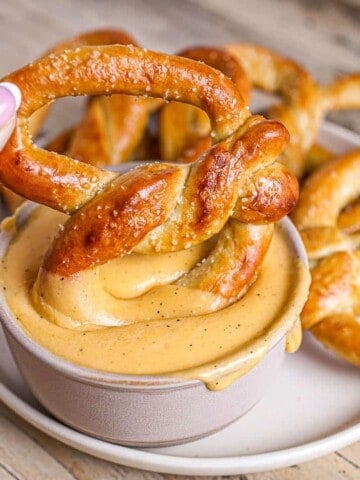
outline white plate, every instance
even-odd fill
[[[313,459],[343,447],[360,439],[360,371],[346,364],[327,351],[307,334],[300,350],[296,355],[288,355],[280,375],[266,395],[248,414],[223,430],[204,439],[179,446],[154,449],[137,449],[120,446],[95,439],[78,432],[62,424],[45,411],[34,398],[24,383],[12,358],[0,328],[0,399],[20,416],[39,429],[62,442],[89,454],[121,464],[142,469],[166,473],[200,475],[225,475],[265,471],[288,466]],[[359,137],[335,125],[326,123],[319,134],[319,141],[339,154],[360,144]]]

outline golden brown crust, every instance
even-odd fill
[[[342,109],[356,109],[360,108],[360,73],[355,73],[340,77],[322,89],[323,107],[326,111]]]
[[[343,209],[357,199],[360,195],[360,149],[356,149],[328,163],[313,173],[305,182],[301,190],[299,201],[292,214],[292,219],[299,230],[305,244],[309,258],[315,260],[334,252],[354,248],[360,244],[360,236],[355,233],[357,228],[352,228],[349,224],[349,215],[346,229],[340,230],[339,218],[341,219]],[[359,218],[355,217],[360,213],[359,209],[354,209],[352,218],[353,226],[359,223]]]
[[[74,131],[66,151],[69,156],[83,162],[98,166],[115,165],[126,161],[137,147],[144,134],[150,112],[145,98],[122,95],[92,97],[90,101],[84,116]]]
[[[282,161],[297,175],[301,177],[304,167],[303,152],[308,150],[313,144],[321,117],[320,96],[319,90],[315,82],[307,72],[295,62],[279,55],[269,49],[257,45],[245,44],[228,44],[225,48],[241,63],[254,86],[269,92],[279,94],[284,102],[271,108],[269,113],[271,117],[283,123],[288,128],[291,140],[282,157]]]
[[[229,302],[244,294],[256,278],[272,237],[273,225],[256,226],[240,223],[246,213],[255,222],[268,223],[270,218],[283,216],[293,207],[297,196],[296,178],[282,167],[276,169],[273,164],[288,140],[288,133],[280,123],[250,116],[237,87],[221,73],[205,65],[185,58],[168,56],[131,47],[114,46],[91,49],[86,47],[49,56],[9,76],[22,89],[23,102],[19,112],[18,127],[5,151],[0,173],[7,183],[28,196],[61,210],[75,212],[59,233],[43,261],[43,270],[49,275],[69,276],[135,250],[148,253],[186,248],[201,242],[219,232],[218,243],[204,264],[194,269],[185,281],[195,287],[219,294]],[[213,126],[214,139],[221,140],[197,161],[187,165],[150,164],[142,166],[121,176],[106,172],[52,152],[46,152],[33,146],[27,136],[26,118],[51,96],[105,93],[114,92],[135,95],[151,95],[188,102],[205,110]],[[238,197],[247,193],[255,196],[246,206],[237,207]],[[274,179],[267,181],[260,170],[273,167]],[[34,89],[35,78],[43,86],[40,91]],[[257,193],[264,199],[264,205],[256,199]],[[15,177],[23,179],[22,183],[13,182]]]
[[[360,366],[360,325],[355,318],[360,311],[360,251],[354,250],[360,246],[360,210],[354,201],[360,196],[360,150],[358,149],[331,161],[311,174],[301,190],[299,202],[292,215],[293,220],[300,232],[310,259],[319,263],[312,269],[312,280],[309,297],[302,313],[302,325],[314,334],[316,338],[351,363]]]
[[[177,282],[178,285],[205,290],[221,296],[231,301],[235,301],[246,293],[256,279],[271,241],[274,227],[272,224],[258,226],[246,224],[230,219],[220,233],[215,247],[204,261]]]
[[[49,250],[43,264],[45,269],[57,274],[67,276],[125,254],[131,251],[147,233],[164,222],[173,209],[176,198],[172,201],[174,190],[183,178],[184,174],[181,168],[169,168],[165,165],[159,164],[152,164],[142,168],[136,169],[116,178],[100,195],[96,196],[81,209],[78,213],[71,216],[62,229]]]
[[[150,111],[146,104],[146,100],[123,95],[116,95],[109,97],[96,97],[89,101],[90,105],[75,132],[63,134],[48,146],[48,150],[64,154],[66,149],[70,156],[84,162],[95,165],[103,165],[117,163],[126,159],[135,148],[143,133]],[[67,49],[88,45],[131,44],[136,45],[135,40],[123,31],[107,29],[85,32],[57,44],[48,51],[44,56],[57,52],[61,52]],[[32,137],[36,136],[48,113],[49,105],[46,105],[33,113],[29,121],[29,132]],[[24,199],[4,187],[0,187],[2,194],[9,209],[13,212]],[[110,132],[105,131],[107,125]],[[109,116],[111,121],[106,122]],[[111,138],[111,143],[107,140]]]
[[[341,77],[326,87],[320,88],[308,72],[295,62],[279,55],[269,49],[257,45],[245,44],[229,44],[225,48],[241,63],[254,86],[269,92],[279,94],[284,103],[270,107],[269,116],[281,122],[288,128],[290,135],[290,142],[282,156],[282,161],[300,178],[308,168],[306,161],[307,153],[315,141],[321,121],[328,111],[336,109],[351,108],[360,108],[360,77],[358,73]]]
[[[233,216],[239,220],[246,223],[259,224],[278,221],[293,210],[299,198],[299,186],[294,175],[290,173],[286,167],[276,162],[254,173],[252,176],[248,177],[239,195],[239,199],[235,206]]]
[[[197,244],[220,232],[229,217],[234,211],[240,189],[245,179],[245,172],[255,170],[266,161],[271,165],[287,141],[287,131],[277,122],[266,122],[260,117],[254,117],[240,137],[219,144],[197,162],[190,165],[154,164],[142,166],[117,179],[113,184],[72,216],[56,240],[51,253],[44,265],[47,270],[63,275],[69,275],[107,260],[115,256],[115,251],[124,255],[134,249],[144,253],[164,252],[177,250]],[[158,190],[158,185],[165,171],[171,178],[175,178],[166,194],[161,194]],[[159,217],[158,229],[152,222],[150,230],[147,208],[156,207]],[[128,241],[130,217],[136,218],[133,244]],[[127,183],[126,190],[118,192],[125,176]],[[264,246],[258,245],[258,252],[263,256]],[[148,178],[147,188],[142,188],[144,178]],[[128,197],[129,184],[134,197]],[[142,205],[137,198],[140,188]],[[112,217],[112,211],[116,212],[116,222]],[[268,234],[264,235],[264,242],[268,243]],[[88,238],[92,239],[90,249],[88,243]],[[256,138],[258,147],[253,147]]]
[[[192,160],[187,153],[186,162],[195,161],[199,156],[199,145],[206,147],[205,139],[209,136],[211,128],[208,116],[201,110],[190,105],[186,105],[176,102],[172,102],[164,105],[159,114],[159,141],[161,158],[166,161],[180,161],[185,151],[195,148]],[[223,74],[232,79],[239,91],[245,103],[248,104],[250,97],[250,83],[246,74],[241,66],[229,53],[222,49],[213,47],[193,47],[179,52],[178,55],[206,64],[221,71]]]
[[[251,174],[239,195],[239,201],[235,207],[235,217],[242,222],[251,223],[263,223],[277,221],[292,210],[298,200],[298,184],[291,174],[284,167],[277,163],[268,168]],[[187,163],[197,160],[210,146],[210,140],[208,136],[210,129],[208,117],[203,111],[190,105],[186,105],[175,102],[171,102],[162,107],[159,116],[159,131],[161,158],[170,161],[177,161]],[[250,84],[247,76],[237,60],[224,49],[209,47],[194,47],[180,51],[179,55],[204,63],[218,69],[225,75],[232,79],[247,103],[250,99]],[[257,140],[254,138],[254,146]]]
[[[124,95],[113,95],[111,96],[97,96],[90,99],[84,115],[80,123],[69,138],[66,147],[66,153],[73,158],[92,165],[108,165],[117,164],[126,161],[138,144],[144,132],[151,109],[150,102],[143,98]],[[130,35],[120,30],[105,29],[86,32],[64,41],[58,44],[47,53],[60,52],[69,49],[84,46],[92,46],[117,44],[137,46],[137,42]],[[60,152],[65,154],[65,148]]]
[[[360,366],[360,325],[356,319],[356,315],[360,313],[360,251],[355,252],[337,252],[322,260],[312,271],[312,282],[309,297],[302,313],[302,321],[304,328],[310,329],[313,334],[323,343],[351,363]]]
[[[360,198],[357,201],[347,207],[342,211],[341,211],[339,215],[337,224],[339,229],[347,234],[351,234],[355,233],[360,232]]]
[[[337,354],[355,366],[360,367],[360,326],[354,315],[350,315],[343,314],[341,315],[335,315],[327,318],[312,328],[311,331],[314,336],[328,348],[332,350]]]

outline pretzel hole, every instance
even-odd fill
[[[83,116],[88,97],[63,97],[65,98],[56,99],[51,105],[40,125],[33,134],[33,142],[38,146],[43,148],[59,136],[64,134],[64,132],[75,127],[80,121]],[[41,108],[31,116],[28,122],[31,130],[32,123],[34,119],[36,120],[38,112],[42,110]]]

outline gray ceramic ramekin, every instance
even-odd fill
[[[29,338],[14,318],[1,291],[0,296],[0,315],[10,349],[23,376],[33,393],[47,410],[64,423],[78,430],[98,438],[125,445],[140,446],[162,446],[176,444],[196,439],[216,431],[243,415],[261,399],[267,389],[274,381],[285,356],[285,338],[278,339],[261,362],[248,373],[239,378],[230,386],[220,391],[209,391],[202,382],[155,376],[135,376],[114,374],[92,370],[68,362],[50,352]],[[288,219],[283,219],[283,227],[287,232],[297,255],[306,263],[306,254],[296,230]],[[0,259],[4,256],[12,235],[3,231],[0,235]],[[18,215],[18,224],[22,224],[33,207],[30,203]]]

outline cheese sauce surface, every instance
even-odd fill
[[[211,242],[179,252],[149,256],[132,254],[97,268],[88,275],[83,285],[79,282],[50,285],[45,292],[37,291],[34,296],[34,286],[43,256],[59,227],[66,219],[66,215],[39,206],[15,235],[2,264],[2,283],[7,302],[16,319],[32,339],[55,354],[71,362],[94,369],[115,373],[142,375],[163,375],[202,380],[210,389],[222,389],[255,366],[275,343],[286,335],[286,351],[296,351],[301,341],[301,330],[298,318],[307,296],[310,280],[308,269],[297,256],[281,225],[277,226],[272,242],[257,280],[244,297],[230,306],[216,311],[218,298],[213,294],[165,283],[174,281],[206,256],[212,246]],[[101,323],[101,304],[120,316],[119,326],[95,326],[81,319],[92,315]],[[44,296],[50,301],[51,307],[42,301]]]

